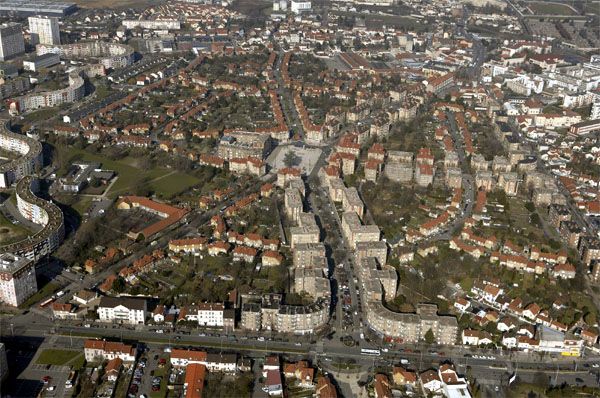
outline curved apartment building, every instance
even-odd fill
[[[50,45],[40,45],[36,46],[37,55],[41,55],[51,53],[57,54],[62,58],[72,59],[83,58],[97,58],[101,64],[108,69],[122,68],[131,65],[134,61],[134,49],[130,46],[122,44],[116,43],[97,41],[92,42],[81,42],[72,44],[58,45],[54,46]]]
[[[39,182],[34,176],[26,176],[19,181],[16,186],[16,191],[17,207],[20,213],[27,219],[34,223],[42,226],[41,230],[34,234],[29,236],[21,241],[0,247],[0,254],[5,253],[9,253],[35,260],[51,253],[58,248],[64,239],[65,231],[63,214],[59,207],[51,202],[42,199],[35,195],[39,187]]]
[[[9,105],[11,113],[17,113],[47,107],[55,107],[65,103],[71,103],[81,100],[85,95],[85,82],[80,72],[74,72],[69,75],[69,85],[65,88],[53,91],[40,92],[22,96],[11,100]]]
[[[17,153],[19,157],[6,163],[0,165],[0,188],[6,188],[26,176],[34,173],[42,164],[42,144],[36,140],[23,135],[11,132],[8,127],[8,122],[3,122],[0,127],[0,148],[7,151]]]

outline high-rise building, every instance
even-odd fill
[[[38,291],[37,286],[35,267],[33,260],[8,253],[0,254],[0,300],[11,306],[18,306]]]
[[[31,39],[31,44],[34,45],[40,44],[49,45],[60,45],[60,36],[58,18],[55,17],[39,16],[28,18],[29,28]]]
[[[0,24],[0,61],[3,61],[25,52],[24,42],[21,24],[15,23]]]

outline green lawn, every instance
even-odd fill
[[[119,160],[112,160],[103,156],[90,153],[84,150],[70,147],[62,150],[68,151],[68,158],[73,159],[79,159],[92,162],[100,162],[103,169],[113,170],[117,173],[118,177],[117,181],[113,184],[108,194],[109,197],[114,198],[121,195],[132,193],[132,189],[137,186],[148,186],[159,196],[167,198],[171,197],[181,192],[198,183],[200,180],[193,176],[180,172],[176,172],[167,168],[154,168],[149,170],[145,170],[135,167],[135,159],[127,157]],[[85,203],[75,210],[82,213]],[[64,174],[66,170],[59,171]]]
[[[535,3],[529,3],[528,5],[529,7],[535,15],[574,15],[576,14],[571,8],[566,5],[555,3],[543,2]]]
[[[5,217],[0,213],[0,244],[5,245],[19,241],[27,237],[30,233],[26,228],[18,224],[13,224]]]
[[[75,359],[77,357],[81,355],[81,351],[77,351],[54,349],[46,349],[41,352],[37,360],[37,364],[56,365],[64,365]]]
[[[149,185],[153,191],[159,193],[164,197],[171,197],[179,193],[184,191],[200,182],[198,178],[181,172],[177,172],[173,174],[150,183]]]
[[[58,290],[61,287],[53,283],[50,282],[45,285],[19,307],[22,308],[28,308],[36,303],[49,296]]]
[[[151,391],[149,395],[152,398],[165,398],[167,391],[167,385],[170,372],[169,358],[165,356],[160,357],[167,359],[167,365],[161,368],[157,367],[155,371],[154,376],[155,377],[161,376],[162,378],[160,385],[160,390],[155,392],[156,391]]]

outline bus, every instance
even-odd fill
[[[55,300],[55,299],[51,297],[40,303],[40,308],[44,308],[45,307],[51,303]]]
[[[364,348],[360,350],[362,355],[376,356],[380,356],[381,354],[380,350],[376,349],[370,349]]]

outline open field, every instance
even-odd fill
[[[74,359],[78,356],[82,354],[80,351],[76,351],[55,349],[46,349],[41,352],[36,362],[39,364],[60,365],[59,366],[65,365]]]
[[[547,2],[531,2],[527,4],[529,8],[534,15],[578,15],[572,8],[567,5],[563,4]]]
[[[37,302],[42,300],[42,299],[46,298],[58,290],[59,290],[60,286],[53,283],[46,283],[40,290],[40,282],[38,277],[38,288],[39,290],[21,305],[20,308],[28,308]]]
[[[136,160],[132,158],[128,157],[118,160],[112,160],[103,156],[90,153],[84,150],[75,149],[71,147],[63,150],[67,151],[67,157],[72,160],[82,160],[101,163],[103,169],[114,170],[119,177],[107,194],[109,197],[114,198],[121,195],[134,193],[135,189],[142,187],[149,189],[157,195],[163,197],[168,198],[188,189],[199,182],[199,179],[185,173],[166,168],[155,168],[146,170],[136,167]]]
[[[17,224],[11,223],[5,216],[0,213],[0,245],[5,245],[16,242],[23,239],[27,237],[30,233],[27,229]]]

